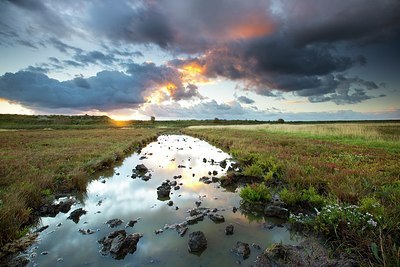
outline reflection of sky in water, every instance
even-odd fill
[[[121,165],[115,169],[115,175],[105,179],[107,183],[102,183],[103,178],[92,182],[88,185],[86,197],[82,203],[74,205],[70,211],[82,206],[88,213],[82,216],[78,224],[66,219],[69,214],[59,214],[54,218],[42,218],[42,225],[51,225],[40,236],[40,241],[30,250],[38,255],[32,260],[40,266],[56,265],[61,266],[141,266],[149,264],[163,266],[185,266],[190,265],[201,266],[233,266],[238,258],[229,252],[239,240],[250,244],[255,243],[265,248],[275,242],[294,243],[285,227],[266,230],[262,228],[263,219],[259,217],[259,221],[251,221],[239,212],[233,213],[232,206],[239,207],[240,199],[237,193],[227,192],[216,184],[205,184],[199,181],[200,176],[208,176],[209,171],[218,171],[218,178],[226,172],[219,165],[220,161],[229,158],[229,155],[201,140],[185,136],[170,135],[159,137],[157,141],[150,144],[142,150],[140,154],[135,154],[125,159]],[[117,261],[108,256],[104,257],[99,254],[100,245],[96,241],[117,229],[126,229],[127,233],[140,232],[145,236],[139,241],[137,252],[130,254],[122,261]],[[207,218],[195,225],[191,225],[187,234],[182,238],[173,230],[167,230],[156,236],[154,230],[163,228],[165,224],[181,223],[188,215],[187,210],[194,207],[201,195],[202,207],[219,208],[218,214],[225,216],[225,223],[216,224]],[[176,179],[177,183],[183,183],[180,190],[172,189],[170,197],[174,204],[171,208],[163,201],[157,200],[157,188],[165,179],[173,180],[174,175],[182,175],[182,179]],[[203,231],[208,240],[208,248],[199,256],[188,253],[187,248],[188,234],[197,230]],[[150,171],[152,178],[146,182],[139,178],[131,179],[132,170],[138,164],[144,164]],[[104,222],[114,218],[120,218],[125,222],[118,228],[110,229]],[[235,228],[233,236],[225,236],[224,231],[228,223],[233,223]],[[79,228],[100,230],[90,235],[83,235],[78,232]],[[124,228],[127,221],[140,218],[139,222],[132,228]],[[252,248],[252,256],[245,261],[250,265],[260,252]],[[48,255],[40,255],[44,251],[49,251]],[[145,160],[138,160],[142,156],[147,156]],[[204,158],[208,159],[206,163],[202,162]],[[216,162],[211,165],[211,158]],[[179,164],[186,168],[178,168]],[[175,210],[176,205],[179,209]]]

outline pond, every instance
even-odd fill
[[[232,162],[231,156],[204,141],[184,135],[164,135],[142,149],[140,153],[136,153],[124,159],[121,165],[115,168],[111,176],[102,176],[88,185],[86,197],[75,203],[67,213],[60,213],[53,217],[42,217],[40,226],[50,226],[39,234],[38,242],[29,249],[30,266],[205,266],[234,266],[240,262],[246,266],[251,265],[259,254],[273,243],[296,244],[300,241],[299,237],[291,235],[286,227],[264,227],[268,224],[281,224],[280,220],[244,213],[240,208],[240,199],[238,191],[232,192],[221,187],[217,179],[225,174]],[[136,251],[118,260],[109,255],[103,255],[99,252],[103,246],[97,241],[117,230],[125,230],[128,234],[139,233],[143,235],[138,241]],[[188,229],[182,236],[174,229],[169,229],[169,225],[185,222],[190,215],[187,210],[195,209],[224,216],[224,222],[216,223],[207,216],[195,223],[187,225]],[[200,253],[189,253],[188,248],[189,234],[196,231],[202,231],[207,239],[207,248]],[[249,243],[251,254],[245,260],[231,251],[238,241]],[[157,188],[168,179],[172,185],[169,197],[159,198]],[[79,207],[87,211],[75,222],[66,218]],[[148,169],[143,180],[140,175],[136,178],[136,166],[142,164]],[[124,222],[113,228],[105,223],[112,219],[119,219]],[[231,223],[234,227],[234,235],[225,235],[225,229]],[[207,183],[198,180],[205,176],[211,178]],[[131,221],[132,227],[126,226]],[[227,164],[219,164],[225,160]]]

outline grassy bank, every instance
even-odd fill
[[[61,192],[84,191],[91,175],[97,171],[110,167],[135,148],[150,141],[158,135],[159,129],[103,129],[81,130],[54,130],[50,131],[38,130],[0,131],[0,197],[1,201],[0,208],[0,247],[6,243],[22,235],[33,221],[32,211],[40,206],[46,196]]]
[[[256,185],[246,187],[241,196],[248,202],[254,199],[265,199],[273,193],[279,194],[292,212],[291,221],[304,229],[319,233],[324,236],[334,251],[346,252],[364,265],[379,265],[394,266],[399,264],[400,248],[400,174],[399,129],[398,125],[348,125],[344,127],[327,124],[324,130],[324,125],[286,125],[234,127],[195,127],[183,130],[185,133],[203,138],[233,154],[242,163],[244,175],[262,176],[266,185],[271,184],[272,180],[280,180],[284,185],[280,187],[269,187],[270,192],[265,192],[264,186]],[[364,129],[365,126],[369,129],[352,133],[351,129]],[[367,134],[374,131],[381,132],[373,134],[374,140]]]

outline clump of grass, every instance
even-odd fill
[[[243,156],[239,156],[238,159],[240,163],[244,166],[243,173],[244,175],[251,176],[263,177],[265,181],[271,180],[272,178],[279,179],[282,177],[282,166],[272,157],[263,157],[262,155],[254,153],[250,153]]]
[[[268,188],[262,183],[259,184],[247,185],[240,191],[240,196],[244,202],[250,203],[251,204],[261,202],[266,202],[270,200],[271,198],[271,194]]]
[[[307,189],[299,190],[289,190],[285,187],[280,193],[281,200],[285,202],[288,206],[289,207],[294,208],[301,207],[311,209],[317,208],[321,208],[325,203],[326,201],[324,197],[318,194],[314,187],[312,187],[312,186]]]

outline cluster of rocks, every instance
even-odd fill
[[[66,213],[70,211],[71,207],[75,202],[75,199],[71,198],[68,199],[60,202],[56,204],[45,204],[40,207],[36,212],[37,217],[38,216],[45,217],[55,217],[59,212]]]
[[[111,232],[108,236],[104,237],[98,241],[102,246],[100,252],[102,255],[106,255],[110,254],[114,259],[124,259],[128,253],[132,254],[135,252],[140,238],[144,235],[140,233],[135,233],[128,235],[125,230],[119,230],[117,231]]]
[[[82,208],[77,208],[79,209],[76,209],[70,213],[70,215],[66,218],[71,220],[73,221],[77,224],[79,221],[81,216],[87,213],[87,211]]]
[[[211,177],[211,178],[206,176],[202,176],[204,177],[199,178],[199,181],[205,183],[205,184],[216,183],[220,181],[221,180],[217,177]]]
[[[138,164],[132,171],[132,173],[131,178],[136,179],[134,178],[140,177],[143,181],[147,181],[152,178],[150,177],[152,176],[150,172],[149,174],[149,169],[143,164]]]

